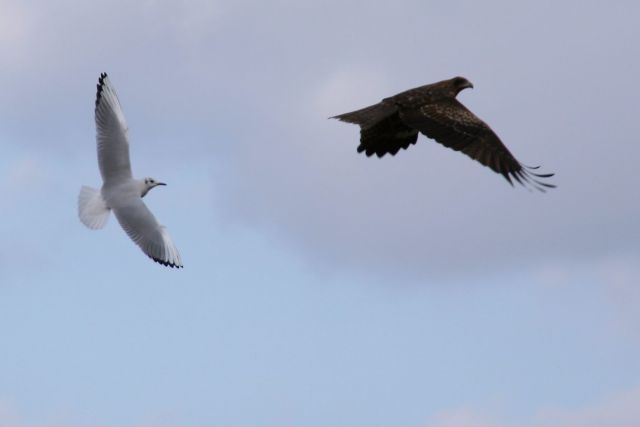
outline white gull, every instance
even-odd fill
[[[112,209],[118,221],[129,237],[151,258],[162,265],[179,268],[183,266],[179,253],[164,226],[160,224],[142,200],[149,190],[157,186],[165,184],[149,177],[142,179],[133,179],[129,155],[128,128],[116,93],[106,73],[102,73],[98,81],[95,108],[97,139],[98,162],[103,182],[101,190],[85,186],[81,188],[78,201],[78,213],[83,224],[92,229],[103,228]]]

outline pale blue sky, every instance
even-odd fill
[[[640,62],[637,2],[447,2],[408,1],[382,5],[347,2],[205,2],[57,2],[0,0],[0,198],[0,409],[0,427],[354,426],[463,427],[634,425],[640,417],[640,252],[637,103]],[[511,188],[499,176],[421,136],[419,144],[393,158],[369,159],[356,154],[358,129],[326,118],[367,105],[400,90],[462,74],[476,85],[459,98],[492,126],[519,159],[557,173],[558,189],[544,195]],[[112,219],[103,231],[88,231],[76,217],[76,198],[81,184],[98,186],[93,109],[96,81],[100,72],[109,72],[129,123],[134,174],[165,180],[169,186],[153,191],[144,199],[170,231],[186,267],[176,272],[148,260]]]

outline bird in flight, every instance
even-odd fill
[[[376,155],[381,158],[387,153],[394,155],[401,149],[406,149],[417,142],[418,134],[421,133],[449,148],[463,153],[500,174],[513,186],[513,179],[524,186],[530,186],[542,192],[556,186],[542,181],[555,174],[540,174],[533,171],[539,168],[524,165],[515,158],[488,125],[476,116],[455,98],[464,88],[473,88],[472,84],[464,77],[456,77],[451,79],[411,89],[384,99],[377,104],[355,111],[331,117],[346,122],[360,125],[360,144],[356,151],[363,152],[368,156]]]
[[[78,200],[78,212],[81,222],[91,229],[99,229],[105,226],[111,210],[126,233],[142,250],[145,254],[158,263],[174,268],[183,267],[180,255],[164,226],[160,224],[141,199],[152,189],[166,184],[149,177],[142,179],[133,179],[129,155],[128,128],[115,90],[106,73],[102,73],[98,81],[95,105],[96,137],[97,141],[98,163],[103,182],[101,190],[82,185]]]

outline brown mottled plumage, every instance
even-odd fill
[[[332,117],[350,123],[358,124],[361,129],[361,139],[357,151],[364,152],[368,156],[375,154],[380,158],[389,152],[393,156],[401,149],[406,149],[417,141],[418,134],[421,133],[454,150],[459,151],[504,176],[509,183],[513,184],[512,179],[523,185],[527,184],[541,191],[556,186],[539,180],[553,176],[553,174],[538,174],[531,171],[538,167],[529,167],[518,162],[487,124],[478,118],[455,98],[462,89],[474,87],[466,78],[456,77],[451,79],[411,89],[385,99],[379,103],[359,110]]]

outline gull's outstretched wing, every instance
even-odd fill
[[[127,134],[127,125],[116,93],[106,73],[102,73],[98,81],[95,108],[96,134],[99,167],[104,182],[121,180],[132,177],[129,155],[129,146]]]
[[[163,265],[178,268],[183,267],[182,261],[178,251],[170,237],[165,227],[159,223],[140,197],[131,197],[124,203],[114,210],[115,215],[122,227],[130,238],[141,248],[143,252],[155,261]]]

